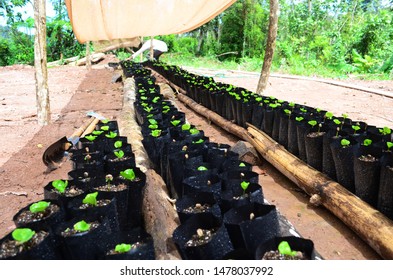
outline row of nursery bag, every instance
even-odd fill
[[[176,209],[181,223],[173,233],[173,239],[183,259],[313,259],[315,255],[313,241],[293,236],[281,236],[277,210],[274,205],[265,204],[262,188],[258,183],[258,174],[252,171],[252,166],[246,162],[240,161],[237,153],[232,152],[229,145],[210,142],[204,132],[186,121],[184,113],[179,111],[170,101],[165,100],[148,69],[144,69],[141,64],[123,64],[128,74],[134,77],[136,86],[136,118],[141,127],[143,138],[142,142],[149,157],[152,161],[155,169],[165,181],[172,197],[176,198]],[[278,250],[281,243],[289,251]]]
[[[149,66],[167,79],[185,90],[189,96],[202,105],[245,128],[250,124],[263,131],[283,146],[290,152],[312,167],[328,176],[391,219],[393,219],[393,158],[393,137],[392,130],[387,127],[376,127],[363,122],[350,119],[348,115],[335,116],[330,112],[315,108],[278,99],[271,96],[262,96],[243,88],[223,83],[215,82],[213,78],[190,73],[178,67],[150,61]]]
[[[135,164],[135,159],[130,145],[127,141],[127,137],[120,136],[117,121],[101,121],[93,132],[80,139],[79,143],[69,150],[73,168],[68,174],[68,178],[63,178],[49,182],[44,188],[44,199],[30,204],[23,208],[15,214],[13,220],[17,228],[1,239],[0,244],[0,259],[52,259],[83,260],[106,259],[155,259],[154,246],[151,236],[145,232],[142,211],[142,194],[146,181],[146,176]]]

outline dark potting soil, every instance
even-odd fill
[[[60,234],[64,237],[69,237],[77,234],[81,234],[82,232],[76,230],[72,228],[67,228]],[[98,221],[94,221],[89,223],[90,227],[88,231],[84,232],[83,233],[88,233],[88,232],[93,230],[99,227],[100,223]]]
[[[308,134],[307,133],[307,137],[313,138],[322,136],[326,133],[324,132],[312,132]]]
[[[14,240],[7,240],[1,244],[0,251],[0,259],[5,259],[16,256],[24,251],[27,251],[33,248],[41,243],[49,234],[48,232],[44,231],[38,231],[30,240],[23,244]]]
[[[206,244],[212,239],[214,235],[217,230],[216,228],[210,229],[201,229],[199,228],[195,234],[191,236],[190,240],[189,240],[185,243],[185,247],[195,247],[200,246]]]
[[[108,192],[119,192],[124,190],[127,189],[127,185],[123,184],[119,184],[115,185],[111,184],[106,184],[108,185],[104,185],[96,187],[95,190],[99,191]]]
[[[125,253],[128,254],[132,252],[133,251],[135,251],[143,245],[143,243],[137,242],[132,244],[131,243],[131,247],[130,251],[126,252]],[[118,252],[114,250],[116,249],[112,249],[107,252],[107,255],[113,255],[124,254],[124,253]]]
[[[188,214],[198,213],[202,213],[207,212],[210,208],[212,206],[206,203],[204,204],[203,205],[199,203],[198,203],[194,205],[196,206],[191,206],[183,210],[182,212]]]
[[[373,162],[377,161],[377,158],[371,155],[363,155],[359,157],[359,160],[366,162]]]
[[[66,188],[64,193],[61,193],[57,190],[53,188],[52,191],[53,192],[62,195],[60,196],[71,197],[75,197],[79,195],[84,193],[84,191],[75,186],[71,186]]]
[[[60,208],[58,205],[51,203],[46,209],[46,210],[42,212],[34,213],[29,210],[24,211],[20,213],[15,221],[19,224],[27,224],[33,222],[40,221],[49,217],[60,210]]]
[[[298,251],[296,255],[294,256],[285,255],[281,254],[280,253],[277,249],[276,251],[269,251],[265,253],[262,259],[263,260],[307,260],[307,259],[303,254],[302,252]]]
[[[111,203],[111,200],[107,199],[102,199],[104,200],[97,200],[97,204],[95,205],[93,205],[86,203],[81,204],[78,209],[82,209],[81,210],[90,208],[99,207],[103,207]]]

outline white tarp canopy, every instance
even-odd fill
[[[84,43],[87,41],[95,41],[132,38],[143,36],[153,36],[184,33],[197,28],[215,17],[233,4],[237,0],[65,0],[69,16],[75,36],[80,43]]]

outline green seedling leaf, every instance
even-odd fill
[[[200,166],[196,169],[199,171],[207,171],[208,169],[204,166]]]
[[[178,126],[179,125],[181,121],[179,120],[175,120],[171,121],[171,124],[174,126]]]
[[[372,140],[370,139],[364,139],[363,144],[365,146],[370,146],[372,144]]]
[[[125,178],[124,179],[132,181],[135,180],[136,175],[135,174],[134,170],[132,169],[127,169],[125,170],[120,172],[121,177]]]
[[[239,164],[239,167],[246,167],[245,162],[244,164],[243,162]]]
[[[299,122],[300,122],[305,119],[302,117],[296,117],[295,120]]]
[[[354,125],[352,125],[352,128],[354,131],[355,134],[359,129],[360,131],[360,126]]]
[[[192,141],[193,144],[199,144],[204,143],[204,140],[202,139],[200,139],[196,141]]]
[[[44,201],[41,201],[34,203],[31,205],[30,204],[29,210],[33,213],[38,213],[43,212],[48,208],[51,203],[49,202]]]
[[[123,243],[121,244],[117,244],[115,247],[115,251],[119,253],[126,253],[131,250],[132,246],[131,244],[127,244]]]
[[[302,107],[301,109],[300,107],[300,111],[304,113],[308,112],[307,111],[307,109],[306,109]]]
[[[82,202],[86,204],[93,205],[91,206],[96,206],[97,204],[97,198],[96,200],[98,193],[99,192],[95,192],[93,193],[87,194],[83,200]]]
[[[282,241],[278,246],[278,251],[283,255],[294,256],[298,253],[296,251],[292,251],[290,246],[288,242],[286,241]]]
[[[154,124],[150,124],[148,127],[148,128],[153,129],[153,130],[158,128],[158,125]]]
[[[115,156],[120,159],[124,157],[125,153],[124,155],[124,152],[121,150],[117,151],[114,151]]]
[[[160,130],[159,130],[155,129],[157,130],[152,130],[151,133],[152,136],[155,137],[159,137],[160,136],[162,131]]]
[[[105,119],[100,121],[102,122],[100,123],[107,124],[109,121],[109,119]]]
[[[182,129],[183,131],[190,130],[191,126],[190,124],[186,123],[182,125]]]
[[[64,193],[66,188],[68,185],[68,180],[54,180],[52,183],[52,185],[58,192],[63,193]]]
[[[157,120],[153,119],[148,119],[148,121],[150,124],[157,125]]]
[[[92,134],[97,136],[102,134],[104,131],[100,130],[94,130],[92,133]]]
[[[390,135],[392,133],[391,129],[387,127],[382,127],[384,128],[379,129],[379,132],[383,135]]]
[[[16,228],[12,233],[12,235],[13,239],[22,244],[27,242],[35,235],[35,231],[32,230],[28,228]]]
[[[153,98],[152,102],[155,103],[157,103],[159,101],[160,97],[159,96],[155,96],[157,97]]]
[[[350,141],[346,139],[342,139],[341,142],[340,141],[342,147],[346,147],[350,146],[351,142]]]
[[[286,115],[289,115],[287,116],[291,115],[291,110],[287,109],[284,110],[284,111]]]
[[[288,105],[292,108],[296,107],[295,106],[295,103],[294,102],[290,102]]]
[[[145,107],[144,110],[149,113],[150,112],[153,110],[153,107]]]
[[[121,142],[123,141],[117,141],[114,143],[114,147],[118,149],[121,148],[123,143]]]
[[[200,131],[198,129],[194,128],[190,129],[189,131],[191,135],[195,135],[199,133]]]
[[[109,131],[109,126],[105,125],[107,126],[103,126],[102,125],[101,130],[105,131]]]
[[[317,121],[313,120],[309,121],[308,120],[308,124],[310,124],[313,128],[316,124],[317,126]]]
[[[331,112],[326,112],[325,114],[325,118],[329,119],[330,121],[333,117],[333,113]]]
[[[86,135],[85,138],[90,141],[94,141],[97,137],[98,136],[90,135]]]
[[[274,109],[278,107],[280,105],[277,103],[270,103],[269,106],[270,107]]]
[[[90,224],[87,223],[83,220],[80,221],[74,224],[73,228],[75,228],[73,229],[79,232],[85,232],[89,230],[90,228]]]
[[[333,121],[336,125],[340,125],[341,123],[342,122],[338,119],[334,119]]]
[[[242,181],[241,184],[241,188],[244,190],[242,191],[246,191],[250,184],[250,182]]]
[[[106,137],[111,139],[115,138],[118,134],[116,132],[110,131],[109,133],[105,135]]]
[[[388,150],[389,152],[390,150],[393,146],[393,143],[391,142],[386,142],[386,143]]]

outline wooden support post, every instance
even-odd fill
[[[49,124],[51,118],[50,109],[50,104],[48,84],[47,63],[46,36],[46,0],[34,0],[34,18],[35,30],[34,53],[35,79],[36,95],[37,117],[39,125],[45,125]]]
[[[149,60],[153,61],[153,56],[154,52],[153,45],[153,41],[154,37],[152,35],[150,38],[151,42],[150,43],[150,51],[149,49],[150,54],[150,58]]]
[[[87,41],[86,44],[86,66],[87,70],[89,70],[90,71],[92,66],[91,59],[90,45],[90,41]]]
[[[271,67],[272,62],[275,48],[276,44],[276,40],[278,27],[279,1],[278,0],[270,0],[270,9],[269,24],[268,35],[265,53],[264,62],[262,68],[260,77],[257,88],[256,93],[261,94],[265,90],[267,85]]]

